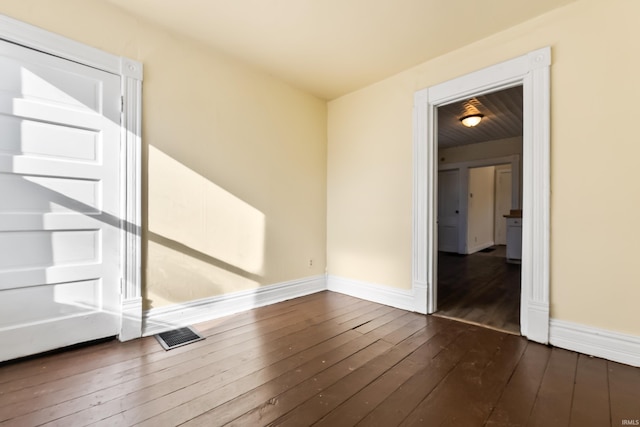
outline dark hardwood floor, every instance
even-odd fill
[[[504,254],[504,247],[498,246],[492,253],[476,253],[469,255],[462,255],[439,252],[438,257],[438,310],[437,315],[484,325],[520,335],[520,309],[521,269],[520,265],[507,263]]]
[[[0,426],[81,426],[85,425],[208,426],[228,425],[241,426],[283,425],[296,426],[405,426],[420,425],[491,426],[620,426],[623,420],[640,420],[640,369],[529,342],[521,337],[451,320],[412,313],[330,292],[324,292],[196,325],[206,340],[165,352],[153,337],[122,343],[111,341],[0,366]]]

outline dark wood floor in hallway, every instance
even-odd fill
[[[410,426],[414,425],[497,426],[621,426],[623,420],[640,420],[640,369],[529,342],[521,337],[442,318],[420,315],[330,292],[323,292],[196,325],[206,340],[165,352],[153,337],[122,343],[111,341],[0,366],[0,426],[125,426],[132,425],[155,426],[281,425],[294,426]]]
[[[506,262],[504,246],[499,246],[492,252],[487,254],[480,252],[469,255],[462,255],[439,252],[438,257],[438,315],[484,325],[520,335],[520,312],[521,266],[517,264],[511,264]]]

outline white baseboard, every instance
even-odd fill
[[[494,241],[490,241],[468,248],[467,254],[472,254],[487,248],[494,246]]]
[[[329,275],[327,278],[327,290],[341,293],[365,300],[382,304],[409,311],[416,311],[416,306],[414,299],[414,294],[412,290],[403,290],[377,284],[370,283]]]
[[[186,326],[202,322],[271,304],[326,290],[326,275],[319,275],[238,292],[188,302],[149,310],[143,313],[143,336],[149,336],[179,327]]]
[[[633,366],[640,367],[640,337],[636,336],[623,334],[565,321],[550,319],[550,343],[555,346]]]

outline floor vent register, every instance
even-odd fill
[[[155,335],[157,340],[165,350],[169,350],[205,339],[190,327],[183,327],[174,330],[168,331]]]

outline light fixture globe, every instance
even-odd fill
[[[468,115],[461,118],[460,120],[463,125],[467,127],[473,127],[479,124],[482,119],[485,116],[481,114],[471,114],[473,115]]]

